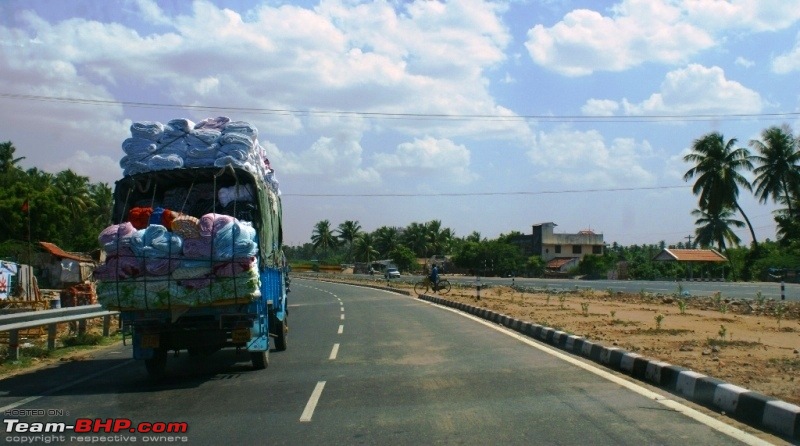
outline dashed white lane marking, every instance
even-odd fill
[[[331,352],[329,358],[329,360],[335,360],[338,354],[338,352],[340,345],[341,344],[338,343],[334,344]]]
[[[340,325],[338,329],[337,335],[338,334],[342,334],[343,332],[344,326],[342,325]]]
[[[340,307],[340,311],[343,312],[344,312],[344,307]]]
[[[340,319],[343,320],[345,319],[345,315],[343,314],[341,314]]]
[[[310,422],[323,390],[326,383],[325,381],[319,381],[316,385],[299,420],[301,422]]]

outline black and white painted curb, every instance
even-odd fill
[[[642,381],[658,386],[691,401],[722,413],[737,420],[763,430],[790,438],[800,439],[800,407],[696,372],[614,347],[606,347],[581,337],[551,328],[520,320],[488,309],[459,302],[454,302],[438,296],[420,295],[420,299],[457,309],[495,323],[573,354],[581,356]]]

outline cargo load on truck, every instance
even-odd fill
[[[166,351],[186,349],[190,354],[209,353],[226,346],[244,347],[253,354],[253,364],[258,368],[265,367],[270,335],[276,339],[276,349],[285,349],[286,319],[287,265],[282,249],[282,212],[279,185],[265,151],[258,141],[257,129],[248,123],[219,117],[196,123],[186,119],[175,119],[165,124],[150,121],[136,122],[131,126],[131,137],[121,143],[125,154],[120,163],[124,176],[115,184],[112,223],[99,234],[98,240],[107,260],[95,269],[98,302],[106,308],[121,311],[123,322],[133,328],[134,358],[148,360],[148,371],[156,375],[162,372]]]

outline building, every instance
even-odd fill
[[[713,249],[664,249],[653,258],[654,261],[665,261],[676,262],[684,264],[690,264],[700,265],[701,271],[701,277],[697,279],[693,277],[693,268],[688,268],[689,280],[717,280],[710,277],[709,268],[714,265],[723,265],[728,262],[727,258],[719,252]],[[724,279],[724,265],[722,271],[718,280],[725,280]]]
[[[521,235],[512,241],[522,248],[526,256],[539,256],[547,263],[546,270],[553,272],[564,272],[575,267],[585,255],[602,255],[604,251],[603,234],[597,234],[590,230],[582,230],[575,234],[561,233],[554,233],[555,223],[551,222],[547,222],[532,225],[532,235]]]

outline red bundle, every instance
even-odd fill
[[[148,227],[150,217],[153,211],[153,209],[149,207],[134,207],[129,211],[128,216],[128,220],[133,226],[135,228],[140,230]]]

